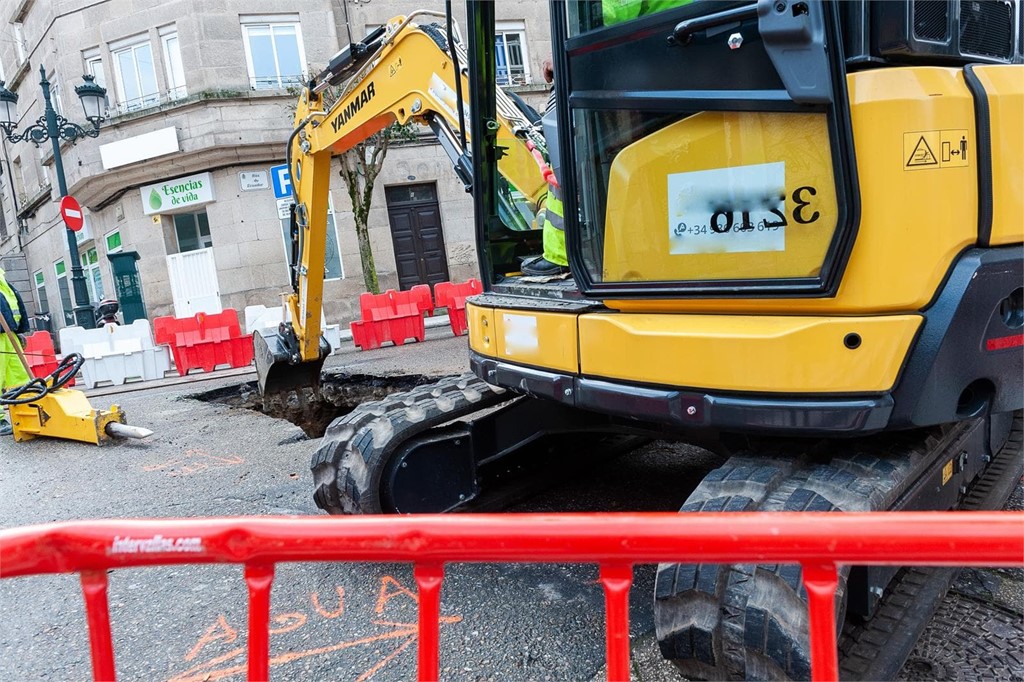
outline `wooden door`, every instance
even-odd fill
[[[389,187],[385,189],[400,288],[406,290],[417,284],[433,284],[450,280],[436,189],[433,183]]]

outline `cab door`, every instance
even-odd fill
[[[569,261],[582,293],[597,298],[723,296],[829,296],[835,293],[855,236],[858,204],[845,75],[836,7],[828,1],[688,2],[677,0],[589,0],[552,4],[559,124]]]

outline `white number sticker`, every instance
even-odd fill
[[[674,255],[781,251],[785,251],[785,228],[788,222],[785,207],[785,162],[768,163],[672,174],[668,176],[669,217],[668,221],[670,253]]]

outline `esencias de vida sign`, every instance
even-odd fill
[[[144,213],[150,215],[175,212],[193,206],[208,203],[214,201],[212,177],[209,171],[192,175],[172,179],[162,182],[144,186],[140,189]]]

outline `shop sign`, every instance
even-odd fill
[[[195,206],[214,201],[212,177],[209,172],[205,172],[144,186],[140,190],[145,215],[150,215],[174,213]]]

